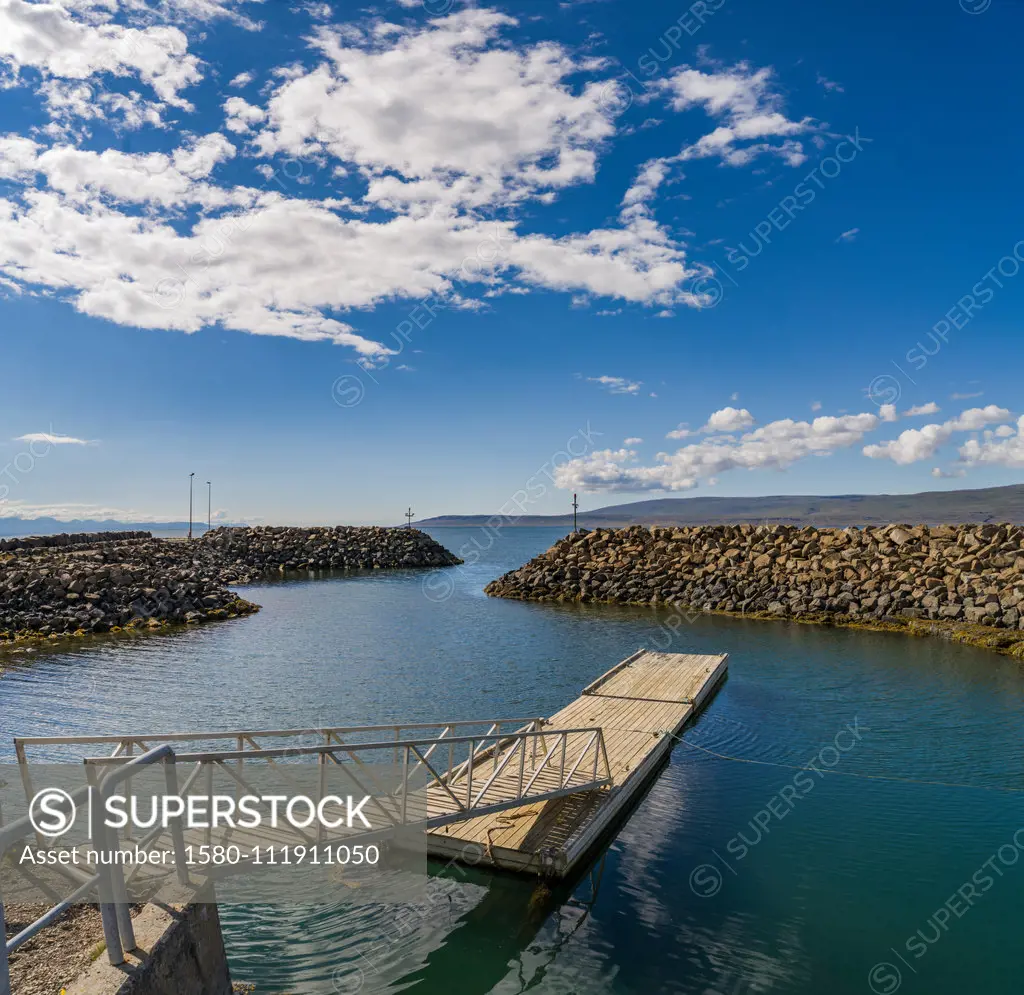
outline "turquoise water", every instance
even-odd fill
[[[232,973],[267,993],[387,992],[446,993],[685,993],[691,995],[899,993],[1019,993],[1024,975],[1024,794],[986,789],[1024,788],[1024,668],[1017,662],[975,649],[898,636],[709,617],[682,623],[673,636],[669,613],[652,609],[524,604],[485,598],[484,583],[550,545],[557,532],[512,528],[473,563],[450,572],[453,590],[414,572],[249,587],[247,596],[265,606],[257,616],[169,636],[107,643],[38,659],[0,678],[0,758],[10,759],[10,735],[298,726],[552,713],[601,672],[642,645],[686,652],[729,652],[730,676],[685,739],[715,753],[761,762],[740,764],[681,744],[629,823],[577,882],[550,891],[520,879],[448,871],[443,897],[401,918],[391,907],[223,911]],[[444,529],[433,534],[450,549],[489,543],[478,529]],[[908,781],[954,782],[974,787],[945,787]],[[822,774],[778,766],[813,764]],[[854,773],[909,782],[848,777]]]

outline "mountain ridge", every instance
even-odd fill
[[[578,514],[579,525],[589,528],[634,525],[705,525],[741,523],[811,525],[829,527],[899,523],[921,524],[1024,523],[1024,484],[952,491],[926,491],[913,494],[775,495],[736,498],[728,497],[660,498],[600,508]],[[484,526],[499,515],[445,515],[414,522],[415,527]],[[527,515],[506,519],[507,526],[572,526],[573,516],[569,515]]]

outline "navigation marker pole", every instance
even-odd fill
[[[210,481],[207,481],[208,491],[208,531],[212,529],[212,485]]]
[[[192,472],[190,476],[189,522],[188,539],[192,540],[193,534],[193,479],[196,473]]]
[[[574,527],[573,529],[574,533],[578,532],[577,521],[577,513],[579,505],[578,506],[577,495],[574,491],[573,498],[573,502],[572,504],[574,516]]]
[[[407,528],[411,528],[411,524],[414,513],[411,511],[411,505],[405,514],[405,516],[407,519]]]

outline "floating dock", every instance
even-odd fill
[[[434,857],[459,860],[482,852],[486,855],[480,865],[546,876],[568,876],[614,823],[624,818],[640,798],[643,790],[675,744],[675,738],[711,695],[726,674],[728,655],[691,655],[639,650],[584,689],[581,696],[546,721],[544,731],[555,736],[561,730],[600,727],[613,783],[604,787],[480,816],[431,830],[428,834],[428,853]]]

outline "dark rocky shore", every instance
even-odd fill
[[[567,536],[545,553],[486,586],[489,595],[519,599],[676,605],[694,610],[937,633],[1024,657],[1024,528],[1011,525],[923,526],[894,525],[872,528],[826,529],[738,525],[652,528],[601,529]]]
[[[104,533],[12,540],[0,546],[0,643],[206,622],[255,612],[258,607],[232,593],[225,585],[248,583],[293,572],[365,569],[434,568],[462,562],[424,533],[414,529],[363,527],[300,528],[261,527],[215,529],[194,540],[158,539],[147,533]]]

